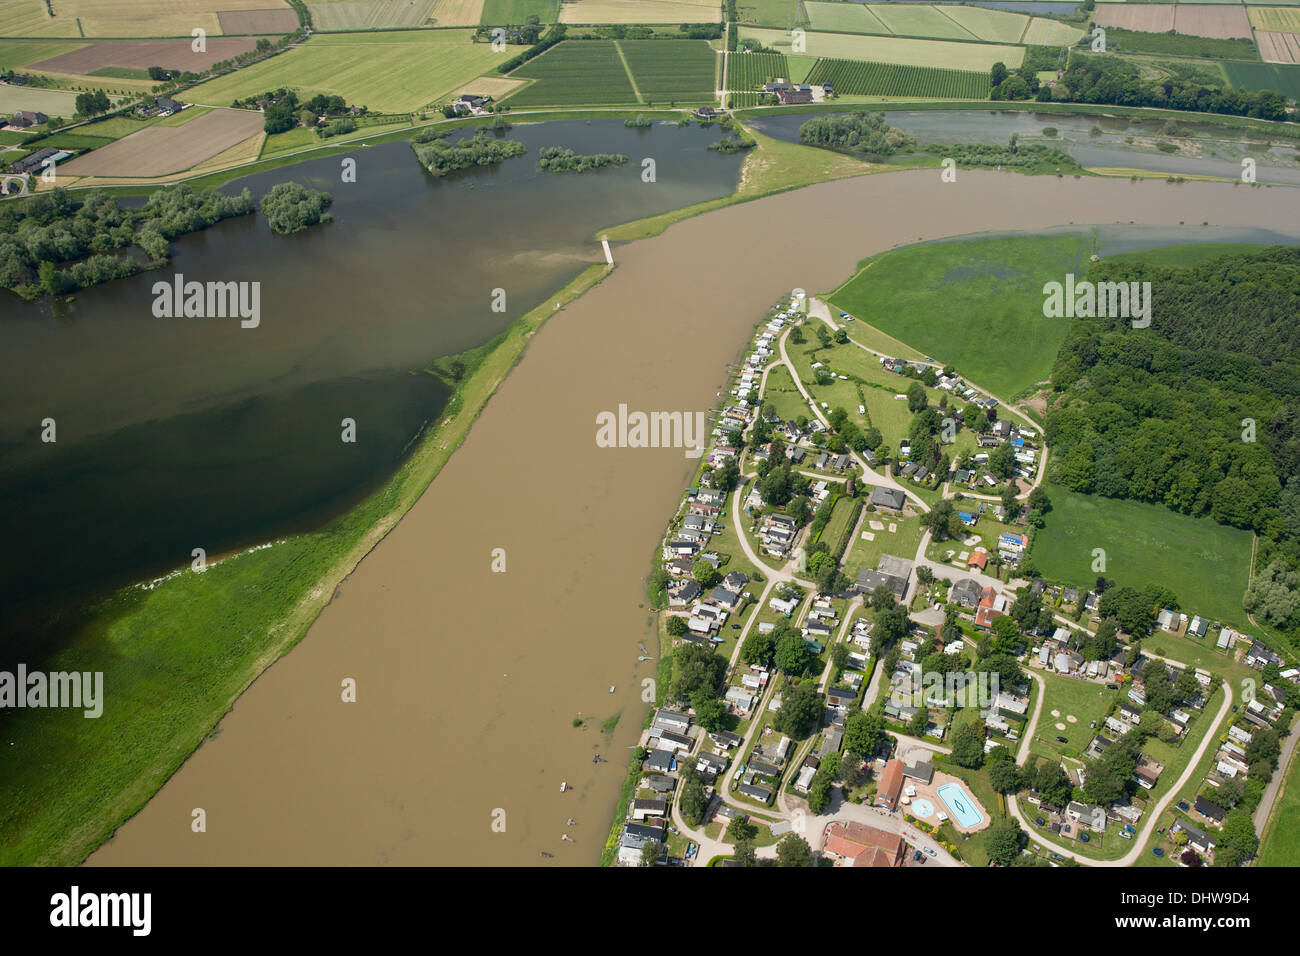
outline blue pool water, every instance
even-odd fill
[[[924,798],[918,798],[912,804],[912,811],[914,816],[920,819],[927,819],[933,815],[935,811],[932,803]]]
[[[941,785],[937,790],[938,795],[958,824],[967,829],[980,825],[984,820],[983,816],[961,786],[955,783]]]

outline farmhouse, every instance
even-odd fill
[[[42,124],[47,122],[49,118],[46,114],[35,111],[20,110],[13,114],[11,125],[25,127]]]

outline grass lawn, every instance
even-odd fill
[[[781,418],[786,421],[793,420],[801,416],[811,418],[812,412],[795,385],[786,366],[782,365],[771,368],[767,376],[766,385],[761,396],[763,404],[772,404]]]
[[[1030,753],[1056,762],[1062,756],[1078,757],[1082,753],[1097,730],[1089,728],[1091,721],[1096,720],[1100,725],[1111,706],[1119,698],[1119,692],[1106,690],[1104,685],[1089,681],[1063,677],[1035,670],[1045,683],[1046,689],[1042,712]],[[1066,737],[1068,742],[1063,744],[1056,740],[1057,735]],[[1072,715],[1078,719],[1072,724],[1067,718]],[[1060,712],[1059,718],[1052,715],[1053,709]],[[1064,724],[1064,729],[1057,727],[1058,722]]]
[[[206,105],[228,106],[232,101],[284,86],[309,94],[322,93],[343,96],[348,103],[384,112],[410,112],[438,101],[500,62],[500,55],[492,52],[490,44],[471,44],[472,30],[415,30],[395,32],[321,34],[296,48],[236,72],[206,82],[188,91],[187,98]]]
[[[1169,587],[1179,598],[1185,612],[1223,621],[1243,630],[1251,629],[1241,604],[1248,577],[1251,548],[1250,532],[1217,524],[1207,518],[1193,518],[1172,511],[1160,505],[1082,495],[1054,485],[1047,488],[1052,505],[1044,528],[1037,533],[1032,550],[1032,560],[1044,577],[1081,586],[1095,580],[1093,549],[1105,549],[1105,575],[1123,585],[1139,588],[1155,583]]]
[[[922,244],[887,252],[863,263],[859,273],[830,295],[831,305],[948,364],[1005,400],[1047,378],[1069,325],[1042,316],[1043,286],[1046,281],[1062,281],[1066,273],[1084,274],[1093,245],[1090,236],[996,238]]]
[[[844,572],[851,580],[856,580],[857,574],[864,569],[875,570],[882,555],[891,554],[912,561],[923,534],[920,516],[903,519],[881,512],[866,511],[861,531],[856,539],[851,543],[843,562]],[[884,524],[883,530],[873,530],[871,525],[872,520]],[[863,533],[874,535],[872,541],[862,538]],[[892,533],[888,530],[891,524],[896,526],[896,531]]]
[[[992,504],[969,499],[953,502],[955,510],[976,513],[982,503],[988,508],[985,515],[979,516],[975,527],[963,526],[963,536],[978,536],[986,547],[996,558],[997,544],[1000,535],[1004,533],[1025,533],[1026,528],[1005,524],[992,518]],[[926,555],[935,561],[946,562],[946,553],[953,550],[957,554],[978,547],[965,545],[961,539],[949,539],[942,542],[931,542]],[[954,568],[955,573],[961,573],[958,569]]]

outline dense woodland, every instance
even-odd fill
[[[816,116],[800,126],[800,142],[807,145],[833,149],[869,159],[884,158],[911,147],[914,143],[905,133],[888,125],[881,113],[863,111],[854,113]]]
[[[1188,267],[1102,262],[1089,271],[1089,281],[1151,281],[1152,317],[1150,329],[1135,329],[1124,319],[1076,319],[1059,354],[1052,377],[1053,395],[1047,418],[1048,439],[1054,450],[1050,477],[1075,491],[1163,504],[1178,511],[1259,533],[1258,575],[1245,604],[1273,626],[1300,632],[1300,593],[1296,589],[1300,555],[1300,335],[1294,320],[1300,313],[1300,249],[1272,247],[1262,251],[1221,257]]]
[[[204,229],[222,220],[256,211],[254,201],[247,188],[238,196],[223,195],[215,190],[197,191],[184,185],[154,191],[144,206],[138,209],[121,208],[104,190],[90,191],[83,200],[74,199],[68,191],[59,187],[24,201],[0,205],[0,286],[31,300],[47,293],[61,294],[135,273],[170,256],[169,241],[177,236]],[[131,258],[124,254],[132,245],[140,248],[147,259]]]

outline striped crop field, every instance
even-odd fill
[[[720,55],[704,40],[631,40],[615,41],[625,58],[638,90],[647,102],[678,101],[712,103],[717,87]]]
[[[728,57],[726,88],[730,90],[752,90],[774,78],[788,78],[788,64],[785,56],[780,54],[734,53]]]
[[[972,99],[986,99],[990,92],[990,79],[986,73],[960,70],[835,59],[821,59],[814,68],[808,81],[815,85],[830,83],[839,95],[854,95],[909,96]]]
[[[767,48],[785,54],[797,53],[836,59],[857,59],[869,62],[924,66],[956,70],[988,71],[995,62],[1001,62],[1011,69],[1018,68],[1024,60],[1024,46],[965,41],[921,39],[908,37],[863,35],[809,31],[800,38],[805,48],[794,50],[795,39],[789,32],[741,25],[740,39],[754,39]],[[1075,30],[1072,36],[1081,36],[1083,31]],[[1052,23],[1053,27],[1066,25]]]
[[[510,77],[518,79],[532,79],[536,82],[511,95],[508,101],[512,107],[543,105],[601,105],[634,104],[638,102],[622,59],[614,41],[582,41],[566,40],[515,70]],[[685,41],[658,41],[666,44]]]

